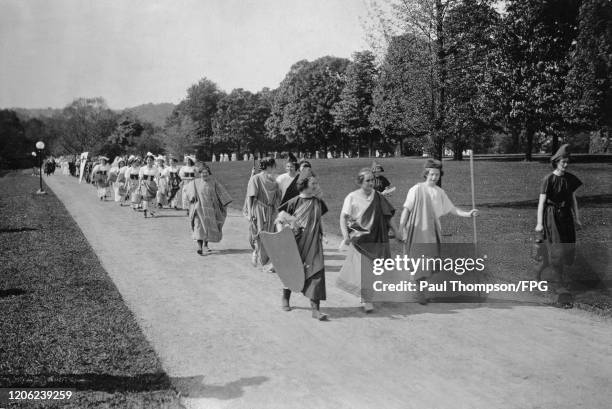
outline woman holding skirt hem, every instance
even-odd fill
[[[373,270],[373,260],[377,258],[391,258],[388,230],[392,229],[398,241],[403,241],[392,218],[395,210],[385,197],[374,189],[374,175],[370,168],[364,168],[359,173],[357,179],[360,188],[348,194],[344,201],[340,217],[340,227],[343,237],[343,244],[349,246],[347,257],[341,269],[337,283],[339,287],[350,293],[362,297],[362,305],[365,312],[371,312],[374,308],[371,302],[369,302],[370,290],[362,288],[361,281],[362,274],[371,274]]]

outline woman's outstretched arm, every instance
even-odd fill
[[[546,200],[546,194],[540,194],[539,196],[539,200],[537,212],[537,222],[535,230],[539,232],[543,230],[543,221],[544,207]]]

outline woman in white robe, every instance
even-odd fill
[[[406,252],[408,256],[413,257],[425,256],[436,257],[440,256],[441,230],[440,217],[449,214],[465,217],[476,217],[479,210],[464,211],[454,206],[443,189],[436,185],[442,174],[442,163],[437,160],[429,159],[426,163],[423,175],[425,181],[417,184],[410,188],[403,206],[403,210],[400,220],[400,226],[406,245]],[[426,269],[419,269],[412,278],[418,282],[432,276],[433,271]],[[422,305],[428,303],[424,293],[419,293],[419,301]]]

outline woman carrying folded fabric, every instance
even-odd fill
[[[410,188],[404,203],[400,223],[405,241],[407,255],[414,257],[426,256],[435,257],[440,256],[441,230],[440,217],[447,214],[451,214],[463,217],[474,217],[478,215],[478,210],[463,211],[454,206],[444,190],[437,186],[438,179],[443,175],[442,162],[432,159],[428,159],[424,167],[423,177],[425,181],[417,184]],[[419,269],[413,277],[417,282],[431,276],[433,271],[425,269]],[[428,300],[423,293],[419,292],[419,303],[426,304]]]
[[[583,184],[577,177],[566,171],[570,158],[569,145],[564,143],[550,159],[553,171],[542,179],[538,204],[536,232],[542,232],[547,246],[547,256],[543,259],[545,266],[551,266],[560,285],[558,293],[567,292],[569,281],[564,274],[564,264],[570,265],[574,262],[576,237],[575,224],[582,227],[575,191]]]
[[[184,196],[186,192],[187,186],[195,179],[196,175],[196,170],[195,166],[196,158],[193,156],[186,155],[184,161],[186,165],[182,166],[179,172],[179,176],[181,180],[181,197],[182,207],[187,213],[189,216],[189,203],[188,199]]]
[[[275,160],[269,156],[260,161],[260,172],[251,176],[247,186],[246,205],[247,217],[249,221],[249,240],[253,251],[251,261],[255,267],[258,263],[264,266],[269,262],[269,258],[259,239],[259,234],[261,231],[274,232],[275,228],[274,222],[276,217],[277,209],[280,203],[281,195],[280,190],[274,176],[271,172],[276,165]],[[271,266],[266,270],[273,273],[273,267]]]
[[[108,193],[108,189],[109,185],[108,180],[108,176],[111,168],[108,162],[108,158],[104,156],[100,156],[99,159],[100,163],[94,166],[91,172],[91,176],[92,180],[96,184],[97,192],[98,196],[101,201],[105,200]]]
[[[315,177],[301,178],[298,184],[299,195],[280,206],[279,211],[283,211],[295,218],[293,226],[298,249],[304,266],[305,282],[302,292],[310,300],[313,318],[326,321],[327,315],[320,312],[320,300],[326,300],[324,257],[322,239],[323,235],[321,218],[328,210],[326,204],[314,195],[318,183]],[[291,289],[283,288],[282,308],[287,311],[291,309],[289,303]]]
[[[385,197],[374,189],[374,176],[371,168],[363,168],[356,177],[360,188],[348,194],[344,201],[340,217],[340,227],[343,237],[343,244],[349,245],[349,252],[343,265],[337,282],[338,286],[348,292],[362,297],[362,305],[366,313],[374,310],[371,302],[363,302],[363,296],[369,296],[368,289],[362,289],[361,280],[362,273],[372,274],[373,268],[373,260],[380,258],[386,259],[391,257],[388,232],[391,228],[400,242],[401,237],[392,218],[395,210]]]
[[[201,255],[212,252],[208,246],[208,242],[220,242],[222,238],[222,230],[227,214],[226,208],[233,200],[225,188],[212,176],[210,168],[202,162],[198,162],[196,167],[200,176],[187,186],[185,190],[186,197],[190,204],[189,215],[191,230],[192,228],[193,239],[197,241],[198,247],[197,253]]]
[[[147,218],[149,213],[154,218],[156,210],[156,200],[158,187],[156,181],[159,173],[158,168],[154,166],[155,156],[149,152],[146,156],[146,165],[140,168],[139,176],[140,184],[140,194],[142,198],[142,202],[144,211],[144,218]]]

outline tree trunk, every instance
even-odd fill
[[[456,144],[453,150],[453,160],[458,161],[462,161],[463,159],[463,149],[462,144],[458,143],[459,144]]]
[[[532,159],[533,142],[533,138],[535,133],[535,128],[532,124],[528,122],[526,125],[526,132],[525,134],[526,138],[525,159],[527,161],[531,161]]]
[[[557,132],[553,133],[552,144],[552,149],[551,153],[554,154],[557,150],[559,147],[559,138]]]
[[[436,0],[435,4],[436,34],[435,48],[436,58],[436,70],[438,78],[438,102],[433,134],[435,149],[434,157],[442,161],[445,136],[444,137],[443,128],[446,110],[446,95],[445,90],[447,73],[446,66],[446,57],[444,47],[445,40],[443,22],[444,6],[441,0]]]

